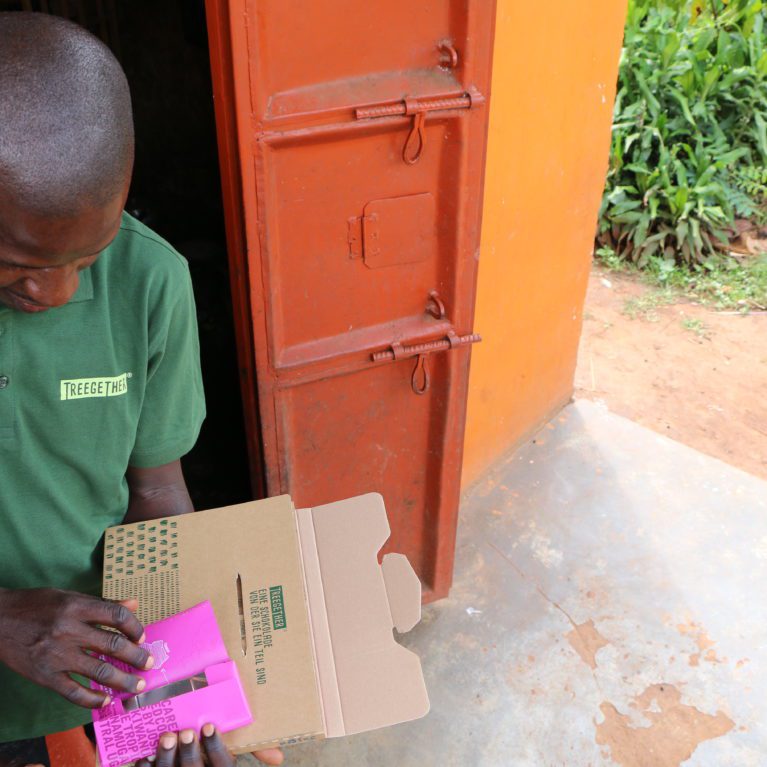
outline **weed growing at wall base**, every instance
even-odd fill
[[[705,264],[686,265],[657,256],[650,257],[641,270],[635,265],[623,259],[611,248],[603,247],[596,251],[596,259],[604,268],[636,275],[659,290],[641,299],[630,299],[624,307],[624,313],[633,318],[654,319],[657,307],[685,299],[698,301],[718,310],[730,310],[744,313],[767,311],[767,256],[739,259],[721,256],[708,259]]]

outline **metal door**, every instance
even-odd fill
[[[426,600],[446,595],[451,581],[459,492],[468,373],[477,270],[495,2],[483,0],[208,0],[211,54],[227,212],[246,406],[255,424],[255,380],[268,494],[290,492],[298,505],[319,504],[370,491],[383,493],[393,532],[387,548],[406,553],[424,583]]]

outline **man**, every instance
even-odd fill
[[[112,603],[100,599],[100,540],[106,527],[119,523],[193,512],[178,459],[194,445],[205,413],[192,289],[186,262],[163,240],[123,212],[133,165],[133,128],[128,84],[116,60],[103,44],[80,27],[50,15],[0,12],[0,575],[0,766],[27,764],[40,736],[89,722],[91,709],[106,704],[105,695],[88,688],[90,678],[122,691],[141,691],[143,681],[97,660],[93,653],[107,653],[140,670],[153,661],[140,645],[144,629],[133,614],[136,602]],[[162,736],[155,761],[161,767],[177,763],[202,765],[202,750],[215,767],[233,765],[215,730],[206,725],[201,736],[190,731]],[[281,755],[275,751],[259,754],[268,763],[280,764]]]

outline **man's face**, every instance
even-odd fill
[[[0,188],[0,304],[25,313],[35,313],[66,304],[73,296],[79,286],[79,272],[93,264],[101,253],[114,239],[119,229],[125,195],[119,195],[104,207],[86,207],[74,216],[63,218],[50,218],[19,208]]]

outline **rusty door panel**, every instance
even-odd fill
[[[240,160],[250,283],[250,305],[268,493],[290,492],[299,505],[317,504],[376,490],[383,493],[394,531],[388,546],[409,555],[430,598],[446,595],[451,581],[464,422],[477,264],[494,11],[491,1],[317,0],[231,0],[226,5],[231,26],[233,87],[237,100]],[[208,13],[221,12],[222,1],[208,0]]]
[[[284,459],[288,485],[298,497],[311,497],[314,503],[330,502],[344,495],[363,494],[372,488],[384,492],[393,534],[388,546],[395,551],[407,551],[417,572],[428,573],[434,570],[433,558],[439,531],[436,511],[439,505],[444,419],[441,415],[450,394],[444,372],[445,354],[431,370],[434,383],[426,397],[415,397],[410,388],[411,364],[402,363],[364,369],[342,376],[322,379],[282,390],[277,398],[277,411],[285,446]],[[343,427],[339,428],[339,414],[343,414]]]
[[[364,208],[373,201],[428,192],[439,172],[441,153],[427,151],[418,167],[407,167],[398,157],[403,139],[401,130],[393,130],[388,126],[344,125],[335,130],[324,129],[320,136],[293,136],[261,141],[264,185],[263,212],[265,234],[263,248],[268,282],[272,289],[267,291],[271,317],[271,347],[278,368],[296,345],[329,338],[404,317],[423,315],[429,290],[443,283],[446,293],[452,290],[451,262],[455,252],[455,233],[452,226],[437,227],[437,220],[449,219],[449,209],[456,207],[459,188],[453,178],[450,191],[434,194],[436,221],[405,222],[410,230],[417,223],[430,234],[432,256],[420,261],[371,270],[361,256],[355,256],[349,238],[352,218],[363,216]],[[448,126],[434,124],[427,127],[437,147],[447,144]],[[398,221],[389,221],[389,227],[396,227]]]
[[[314,110],[325,109],[344,103],[355,106],[388,92],[382,82],[399,78],[406,84],[411,71],[422,77],[439,79],[443,73],[435,71],[435,44],[443,38],[460,37],[466,26],[467,2],[449,2],[445,0],[395,1],[324,0],[260,0],[248,4],[248,17],[252,29],[255,55],[252,59],[255,109],[259,116],[276,116],[310,107]],[[395,86],[394,97],[403,91]]]

